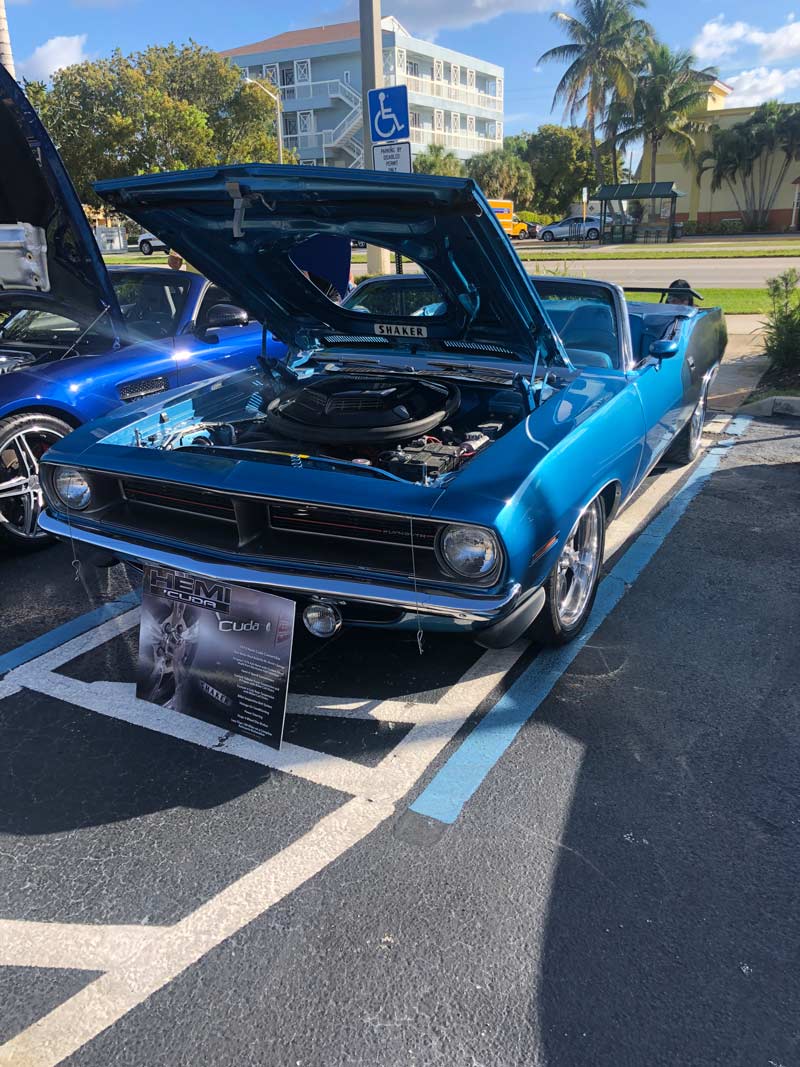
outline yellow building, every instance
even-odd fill
[[[736,202],[729,188],[725,184],[714,192],[711,187],[711,174],[706,172],[698,184],[695,168],[686,164],[667,144],[659,148],[656,161],[656,180],[661,181],[673,181],[686,196],[678,201],[677,220],[717,226],[722,220],[741,218]],[[718,127],[727,128],[750,117],[755,112],[755,107],[725,108],[725,101],[731,92],[731,87],[720,81],[715,81],[709,88],[707,108],[699,117]],[[800,173],[799,166],[789,168],[769,216],[769,229],[775,231],[784,231],[790,227],[795,190],[799,187],[793,183]],[[640,173],[643,180],[650,180],[650,151],[647,145],[642,158]],[[696,135],[697,154],[710,146],[710,133]]]

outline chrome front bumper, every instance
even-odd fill
[[[334,577],[309,576],[215,561],[183,554],[150,545],[142,545],[70,525],[43,512],[39,519],[39,526],[49,534],[67,540],[71,539],[104,551],[119,559],[183,570],[199,576],[230,583],[263,588],[283,594],[312,598],[322,598],[391,606],[404,611],[451,618],[462,623],[489,623],[501,618],[515,607],[520,598],[521,586],[516,582],[500,595],[475,593],[468,596],[424,589],[416,593],[406,587]]]

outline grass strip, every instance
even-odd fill
[[[770,304],[768,293],[762,288],[701,288],[697,291],[702,293],[704,299],[699,307],[721,307],[726,314],[764,314],[769,310]],[[648,302],[659,302],[659,294],[629,292],[625,293],[628,300]]]

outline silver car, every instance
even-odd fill
[[[558,240],[599,240],[601,220],[598,216],[587,215],[585,223],[581,215],[568,217],[558,222],[553,223],[541,228],[539,235],[540,239],[547,242]]]

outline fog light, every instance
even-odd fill
[[[342,624],[342,616],[340,610],[334,605],[327,603],[312,603],[305,608],[302,616],[304,624],[309,632],[318,638],[327,638],[333,636],[340,628]]]

